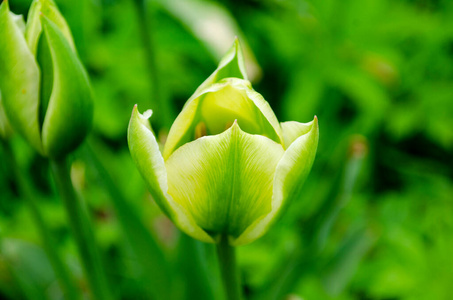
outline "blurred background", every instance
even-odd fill
[[[249,76],[255,89],[270,103],[280,121],[308,122],[318,115],[320,130],[318,153],[311,173],[304,187],[305,195],[291,205],[280,221],[260,240],[238,249],[240,271],[248,299],[450,299],[453,279],[453,0],[250,0],[246,1],[164,0],[56,0],[72,31],[79,54],[89,73],[95,96],[95,113],[93,129],[85,144],[73,155],[72,180],[80,197],[86,201],[115,295],[120,299],[151,299],[146,289],[157,278],[172,277],[171,294],[172,299],[221,299],[213,246],[193,242],[178,232],[152,201],[128,151],[126,133],[132,107],[137,103],[140,111],[153,108],[153,127],[163,141],[176,115],[197,87],[214,71],[219,60],[238,36],[244,48]],[[0,148],[0,299],[60,299],[61,294],[27,206],[3,148]],[[64,258],[82,289],[86,288],[73,239],[46,160],[42,159],[16,134],[8,140],[18,164],[29,174],[30,188]],[[155,245],[143,253],[151,256],[155,246],[162,250],[164,263],[171,266],[154,269],[155,275],[149,275],[135,250],[140,243]],[[11,11],[26,16],[31,0],[10,0]],[[204,273],[194,274],[194,264],[203,265]],[[139,229],[126,231],[128,219]]]

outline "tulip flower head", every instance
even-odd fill
[[[231,50],[226,54],[213,74],[201,85],[187,102],[171,127],[163,152],[159,152],[159,147],[148,120],[153,112],[149,110],[142,114],[134,107],[128,130],[128,141],[131,154],[153,197],[164,212],[182,231],[199,240],[214,243],[219,241],[221,235],[228,236],[229,244],[235,246],[249,243],[263,235],[291,200],[300,198],[302,185],[310,170],[314,160],[318,141],[318,126],[316,117],[310,123],[287,122],[279,123],[268,103],[254,90],[247,78],[240,46],[237,39]]]
[[[83,140],[91,126],[93,110],[92,95],[87,75],[76,53],[74,45],[70,31],[63,17],[52,0],[34,0],[31,7],[25,27],[22,20],[9,11],[8,1],[4,0],[0,7],[0,89],[6,114],[13,128],[18,132],[42,155],[50,157],[60,157],[75,149]]]

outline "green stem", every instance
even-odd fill
[[[45,222],[39,209],[39,205],[36,201],[29,182],[23,172],[22,173],[8,142],[2,140],[2,143],[10,168],[9,168],[13,173],[14,178],[18,184],[20,193],[29,207],[31,215],[39,233],[45,251],[65,296],[65,299],[74,300],[81,299],[80,294],[58,252],[53,238],[52,237],[50,230]]]
[[[235,248],[229,245],[228,239],[228,235],[222,235],[220,242],[216,245],[218,257],[222,280],[226,295],[226,300],[238,300],[242,299],[241,292],[241,288],[239,278],[239,274],[237,269],[236,262]]]
[[[174,116],[173,115],[172,108],[163,92],[161,83],[159,79],[159,74],[158,61],[156,55],[156,49],[154,41],[153,28],[154,27],[151,21],[147,16],[146,0],[132,0],[134,5],[138,23],[140,38],[142,42],[149,78],[151,86],[151,96],[154,112],[162,117],[159,125],[169,128],[172,122]]]
[[[99,251],[97,247],[93,231],[93,227],[90,221],[88,214],[79,198],[76,195],[71,182],[68,163],[65,159],[51,159],[51,166],[55,181],[65,206],[71,228],[79,251],[85,275],[88,280],[91,290],[94,299],[101,300],[105,300],[112,299],[111,291],[108,286],[108,281],[101,262]]]
[[[153,237],[151,233],[146,227],[137,213],[131,202],[126,199],[106,168],[106,164],[95,154],[104,152],[101,150],[96,151],[91,148],[90,143],[87,143],[85,150],[87,160],[97,172],[101,183],[105,189],[110,195],[111,202],[115,210],[116,215],[125,237],[135,255],[139,264],[140,272],[139,279],[146,283],[144,285],[147,292],[146,299],[170,299],[172,277],[168,260],[157,241]],[[91,144],[95,146],[93,142]]]

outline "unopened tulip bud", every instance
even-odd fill
[[[7,0],[0,5],[0,73],[0,89],[6,114],[13,128],[23,136],[40,154],[53,158],[63,156],[74,150],[83,141],[91,126],[93,111],[92,94],[87,75],[75,51],[74,44],[68,26],[52,0],[35,0],[32,5],[24,32],[15,19],[14,15],[10,13]]]

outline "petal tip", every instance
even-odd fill
[[[239,40],[238,36],[235,36],[234,39],[233,44],[233,48],[234,46],[236,53],[239,49],[239,45],[240,47]]]
[[[136,103],[133,107],[131,115],[131,119],[137,112],[138,114],[138,106]]]
[[[153,111],[150,109],[147,110],[142,114],[143,118],[148,119],[152,116]]]
[[[4,0],[1,4],[0,7],[4,7],[2,6],[4,5],[6,11],[9,11],[9,2],[8,0]]]
[[[241,130],[240,125],[239,127],[238,121],[236,118],[232,124],[230,122],[231,126],[229,127],[234,133],[237,130]]]
[[[138,104],[135,104],[132,111],[131,118],[135,116],[145,120],[147,120],[152,116],[153,112],[151,109],[146,110],[142,115],[138,110]]]

